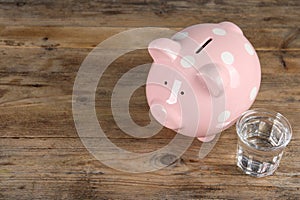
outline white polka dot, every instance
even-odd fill
[[[222,61],[226,64],[232,64],[234,61],[234,56],[229,52],[223,52],[221,55]]]
[[[181,40],[187,37],[188,37],[188,32],[179,32],[175,34],[172,38],[172,39],[177,40]]]
[[[219,114],[218,118],[218,122],[220,123],[224,122],[229,119],[231,113],[230,112],[226,110],[226,111],[223,112]]]
[[[223,29],[219,28],[215,28],[212,30],[215,35],[222,35],[220,36],[226,35],[226,31]]]
[[[193,66],[195,62],[195,58],[192,56],[186,56],[182,58],[180,64],[181,62],[182,67],[187,68],[191,67]]]
[[[247,43],[246,42],[244,46],[246,50],[250,55],[254,55],[254,50],[251,46],[251,45]]]
[[[250,99],[252,102],[255,98],[257,94],[257,88],[255,87],[251,90],[250,95]]]

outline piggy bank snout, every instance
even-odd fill
[[[150,106],[150,111],[152,115],[159,123],[168,128],[175,130],[179,129],[181,124],[181,121],[179,113],[173,111],[175,110],[168,108],[162,104],[156,103],[155,103]]]
[[[167,112],[165,108],[163,108],[165,107],[159,104],[154,104],[152,105],[151,105],[150,109],[151,113],[156,120],[158,121],[162,124],[164,124],[167,116]]]

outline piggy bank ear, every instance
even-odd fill
[[[161,39],[157,39],[151,42],[148,47],[148,50],[151,56],[154,60],[154,62],[158,63],[161,62],[169,60],[174,61],[176,58],[181,48],[181,45],[177,42],[173,40],[166,38],[159,38]]]
[[[228,83],[228,77],[226,77],[226,73],[225,73],[221,70],[220,69],[217,64],[216,64],[213,63],[202,66],[201,68],[197,69],[198,70],[197,77],[205,81],[206,84],[208,89],[213,96],[217,97],[223,94],[224,93],[224,89],[227,87]]]
[[[230,30],[234,31],[240,34],[243,34],[242,30],[235,24],[231,22],[226,22],[228,21],[224,22],[223,22],[219,24],[222,28],[223,27],[225,28],[223,29]]]

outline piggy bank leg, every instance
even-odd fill
[[[215,137],[217,135],[210,135],[212,136],[198,137],[197,139],[203,142],[208,142],[212,141]]]
[[[206,137],[197,138],[201,141],[203,141],[203,142],[199,151],[199,158],[202,159],[207,156],[207,155],[213,148],[217,142],[221,134],[219,133],[217,134],[212,136]]]

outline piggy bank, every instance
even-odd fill
[[[260,86],[261,73],[259,60],[254,48],[243,34],[242,30],[236,25],[230,22],[223,22],[218,24],[200,24],[191,26],[178,32],[170,38],[160,38],[153,41],[148,45],[148,50],[154,61],[151,66],[147,79],[146,90],[147,101],[149,105],[152,116],[161,124],[166,127],[177,131],[185,135],[196,137],[200,140],[206,142],[211,141],[218,133],[234,124],[237,118],[253,104]],[[194,132],[188,128],[193,125],[196,129]]]

